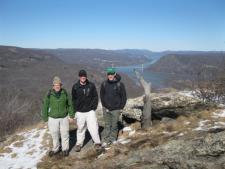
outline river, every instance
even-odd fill
[[[139,65],[132,65],[128,66],[116,67],[117,72],[120,73],[120,72],[123,73],[127,74],[129,77],[135,81],[137,81],[137,79],[135,75],[134,69],[138,70],[144,77],[145,80],[152,83],[152,87],[156,88],[160,88],[169,87],[168,84],[168,80],[170,79],[171,75],[166,73],[153,72],[147,69],[150,65],[156,62],[159,58],[157,58],[142,65],[138,64]],[[143,66],[143,70],[142,68]]]

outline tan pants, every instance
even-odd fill
[[[82,146],[85,138],[85,134],[87,128],[95,144],[99,144],[101,143],[98,130],[98,123],[97,121],[96,112],[92,110],[88,112],[76,112],[77,124],[77,141],[76,145],[80,145]]]
[[[53,143],[53,147],[52,151],[58,151],[60,147],[60,135],[61,137],[62,151],[68,150],[69,148],[69,122],[68,117],[62,118],[53,118],[49,117],[48,122],[48,126],[50,133],[52,137]]]

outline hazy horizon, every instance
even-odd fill
[[[113,49],[97,48],[78,48],[74,47],[68,48],[69,47],[61,48],[63,47],[55,48],[46,48],[30,47],[26,47],[11,45],[1,45],[0,43],[0,46],[11,47],[15,47],[27,49],[39,49],[43,50],[48,49],[52,50],[63,49],[74,49],[91,50],[110,50],[114,51],[125,50],[143,50],[151,52],[171,52],[169,51],[174,52],[172,51],[181,52],[225,52],[225,50],[181,50],[183,49],[175,50],[165,50],[157,51],[148,49],[134,48],[120,48],[116,49],[118,48]]]

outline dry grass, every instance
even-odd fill
[[[0,150],[0,155],[4,153],[8,153],[7,154],[12,152],[12,149],[8,147],[1,147]]]
[[[15,135],[11,137],[6,141],[8,144],[8,145],[12,143],[17,141],[21,141],[25,139],[24,136],[20,135]]]
[[[42,169],[49,168],[73,168],[75,167],[88,169],[89,168],[93,168],[93,165],[100,164],[97,168],[103,168],[110,165],[107,163],[113,163],[118,158],[124,158],[124,161],[128,155],[138,149],[150,149],[163,144],[167,142],[172,139],[176,139],[179,137],[184,137],[184,139],[192,139],[201,136],[198,131],[192,130],[199,126],[199,122],[203,120],[209,120],[209,123],[216,120],[212,117],[213,112],[215,112],[215,108],[208,108],[204,110],[193,110],[190,116],[180,116],[175,120],[165,123],[166,122],[155,121],[153,126],[147,130],[140,130],[140,123],[135,123],[130,126],[133,130],[137,130],[135,134],[131,136],[128,135],[128,132],[120,132],[119,135],[120,137],[131,138],[132,141],[127,144],[123,145],[121,144],[111,145],[111,149],[107,150],[107,153],[99,159],[96,159],[96,153],[90,148],[85,150],[83,149],[81,153],[75,154],[71,154],[68,158],[63,158],[60,155],[56,157],[51,158],[47,157],[47,156],[43,158],[43,162],[39,163],[37,167]]]
[[[130,127],[131,129],[136,130],[141,129],[141,123],[140,122],[136,122],[130,125]]]
[[[36,138],[40,136],[40,133],[38,132],[39,133],[35,133],[37,134],[32,137],[35,138]]]
[[[9,145],[13,144],[13,146],[18,147],[22,147],[24,144],[25,137],[23,135],[19,135],[17,134],[15,135],[9,136],[2,144],[0,148],[0,155],[4,153],[7,153],[8,154],[12,152],[12,149],[8,147]],[[22,128],[17,129],[18,134],[20,132],[23,132],[30,131],[30,130],[35,128],[40,129],[44,127],[46,125],[43,123],[39,123],[35,125],[34,125],[21,129]],[[38,133],[33,137],[38,137],[39,135],[39,133]]]
[[[75,156],[70,156],[66,158],[62,158],[61,154],[56,156],[52,157],[51,158],[47,156],[45,156],[42,160],[42,162],[38,163],[37,168],[40,169],[55,169],[64,168],[62,169],[72,168],[72,167],[77,161],[81,161],[82,160],[78,160]]]
[[[13,135],[7,136],[7,139],[6,140],[2,142],[2,146],[4,147],[8,146],[14,142],[19,141],[21,141],[25,139],[23,135],[20,135],[17,134]],[[41,129],[45,127],[45,123],[41,122],[40,123],[28,126],[22,128],[20,127],[16,129],[15,133],[27,132],[30,131],[30,130],[35,128],[36,129]]]
[[[32,154],[36,151],[34,150],[32,150],[26,153],[26,154],[30,155],[34,155]]]
[[[24,127],[21,127],[16,130],[17,134],[19,132],[27,132],[35,128],[35,129],[40,130],[38,129],[42,129],[46,127],[47,123],[43,122],[40,122],[38,123]]]
[[[208,124],[209,123],[213,122],[212,114],[215,110],[213,107],[212,109],[204,110],[198,112],[194,112],[189,116],[179,116],[177,119],[167,123],[162,123],[158,121],[153,123],[155,124],[146,132],[146,131],[138,130],[132,138],[132,142],[128,145],[132,148],[133,147],[137,147],[141,148],[146,147],[154,147],[156,146],[164,143],[171,139],[182,136],[186,136],[192,138],[197,136],[198,132],[193,131],[193,129],[197,128],[199,125],[199,121],[205,120],[209,120]],[[181,134],[180,136],[178,135]]]
[[[159,92],[166,93],[176,92],[178,91],[174,88],[162,88],[164,89],[160,89]]]
[[[129,132],[128,131],[124,131],[120,130],[118,134],[118,137],[121,138],[127,138],[129,136]]]
[[[11,158],[16,158],[17,157],[17,153],[13,153],[11,156]]]
[[[47,130],[42,138],[41,145],[42,145],[41,149],[46,149],[46,147],[50,147],[49,148],[53,146],[52,143],[52,139],[49,133],[48,134]]]
[[[12,145],[15,147],[22,147],[24,143],[24,141],[18,141]]]
[[[0,154],[5,153],[11,153],[12,152],[11,148],[8,148],[8,146],[17,141],[19,142],[25,139],[22,135],[12,135],[14,136],[10,136],[7,140],[3,142],[0,148]]]

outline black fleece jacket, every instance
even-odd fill
[[[123,83],[119,81],[121,80],[121,76],[117,74],[115,77],[116,78],[112,81],[107,80],[105,81],[101,84],[100,95],[101,100],[103,107],[104,107],[110,110],[110,111],[115,110],[123,109],[125,105],[127,100],[125,87]],[[120,84],[118,85],[119,82]]]
[[[96,88],[94,84],[94,83],[91,82],[87,80],[86,84],[81,86],[80,81],[79,81],[73,85],[72,90],[72,98],[74,109],[75,111],[82,112],[87,112],[92,110],[96,110],[98,105],[98,96]]]

